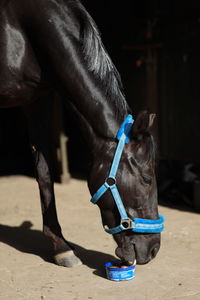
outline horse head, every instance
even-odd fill
[[[155,257],[160,247],[160,233],[163,229],[163,217],[158,215],[157,198],[157,189],[155,171],[155,145],[151,130],[154,120],[155,115],[151,114],[147,111],[143,111],[138,116],[135,121],[127,121],[129,126],[127,135],[125,134],[123,147],[119,151],[121,138],[119,138],[116,146],[116,141],[112,140],[101,145],[99,145],[99,149],[94,156],[94,161],[91,170],[90,177],[88,182],[90,191],[93,196],[92,202],[97,203],[100,209],[103,224],[107,232],[113,234],[114,239],[117,243],[116,254],[126,265],[132,265],[136,259],[138,264],[145,264]],[[122,133],[127,124],[123,124],[121,129]]]

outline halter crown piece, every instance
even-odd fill
[[[159,218],[155,220],[139,218],[130,219],[127,214],[119,193],[116,183],[116,175],[118,168],[120,160],[125,144],[130,142],[130,135],[132,127],[134,120],[132,115],[128,115],[124,122],[122,124],[117,134],[116,138],[118,141],[118,143],[113,160],[108,178],[106,179],[104,183],[97,191],[92,197],[91,202],[95,204],[108,189],[111,193],[116,204],[121,217],[121,221],[119,225],[113,228],[109,229],[105,227],[105,231],[110,234],[115,234],[125,230],[132,230],[133,232],[144,233],[159,233],[163,231],[164,227],[164,218],[160,213]]]

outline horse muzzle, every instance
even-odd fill
[[[152,248],[147,247],[144,245],[136,243],[137,244],[130,244],[125,247],[117,247],[115,251],[116,256],[120,258],[123,264],[128,266],[132,265],[136,262],[141,265],[141,264],[145,264],[152,260],[157,254],[159,250],[160,246],[160,243],[157,243],[152,246],[150,247]]]

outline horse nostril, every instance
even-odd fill
[[[159,248],[160,247],[154,247],[151,251],[151,257],[154,258],[158,252]]]

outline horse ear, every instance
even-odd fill
[[[152,113],[150,113],[146,110],[141,112],[140,112],[136,119],[136,120],[133,126],[133,138],[137,138],[142,137],[150,133],[150,130],[153,125],[156,114]]]

